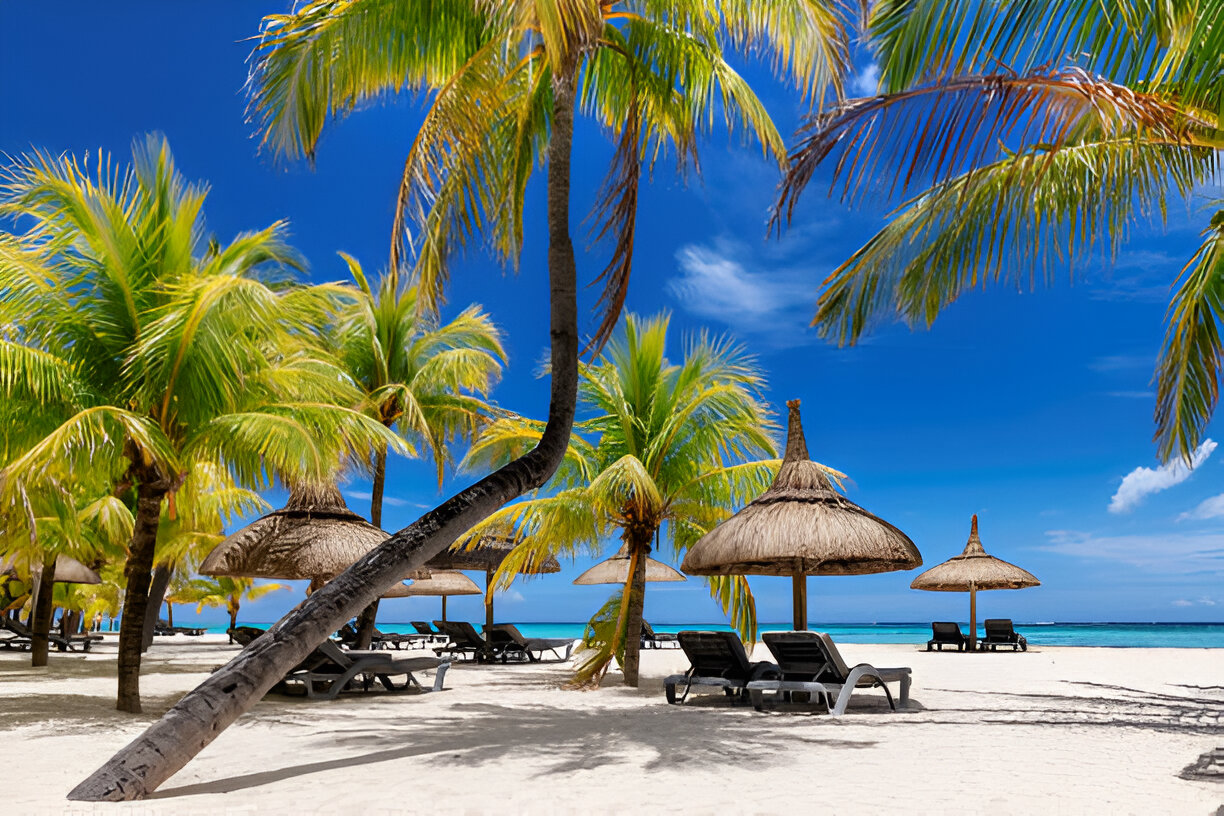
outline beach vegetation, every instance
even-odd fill
[[[668,549],[678,557],[711,528],[768,487],[779,466],[771,433],[776,430],[762,399],[764,375],[754,359],[728,339],[699,334],[685,342],[680,360],[672,362],[667,355],[668,314],[642,319],[630,313],[597,360],[580,368],[579,410],[583,420],[576,425],[564,463],[548,487],[551,493],[510,504],[476,527],[461,541],[475,548],[488,531],[506,535],[519,542],[493,578],[498,586],[506,588],[522,567],[551,556],[598,552],[611,537],[629,553],[629,577],[618,593],[612,633],[593,625],[592,651],[578,667],[576,684],[597,683],[615,656],[622,665],[625,685],[637,686],[647,557],[665,529]],[[514,416],[496,420],[473,444],[465,462],[466,467],[496,467],[534,445],[542,434],[541,424]],[[703,579],[733,625],[749,640],[755,639],[756,621],[752,594],[745,576],[715,576]]]

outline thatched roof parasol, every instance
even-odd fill
[[[910,588],[929,591],[970,592],[970,648],[974,647],[976,640],[976,592],[980,590],[1021,589],[1040,585],[1040,581],[1026,570],[988,554],[984,550],[978,533],[978,516],[974,514],[971,521],[971,530],[968,541],[962,553],[922,573],[913,580]]]
[[[96,572],[77,560],[69,556],[61,554],[56,557],[54,577],[53,581],[57,583],[68,583],[96,585],[101,583],[101,578]],[[14,554],[0,560],[0,572],[15,572],[18,556]],[[31,580],[37,582],[35,573],[41,573],[41,565],[30,564]]]
[[[809,458],[800,418],[798,399],[787,402],[789,411],[787,442],[783,463],[771,487],[730,518],[718,525],[690,548],[680,568],[689,575],[791,575],[794,583],[794,621],[796,629],[806,629],[806,575],[852,575],[911,569],[923,563],[918,549],[902,531],[867,511],[837,492],[824,470]]]
[[[442,596],[442,620],[446,620],[446,598],[452,595],[479,595],[484,593],[475,582],[458,571],[434,570],[428,578],[414,580],[411,585],[398,584],[393,588],[394,594],[384,594],[383,598],[394,597]]]
[[[609,584],[623,584],[627,582],[629,575],[630,556],[626,545],[622,547],[614,556],[593,566],[578,577],[572,583],[578,585]],[[670,566],[654,559],[646,558],[645,582],[667,582],[686,581],[685,576]]]
[[[202,575],[272,578],[321,582],[329,581],[390,536],[349,509],[335,485],[294,486],[285,507],[261,517],[228,537],[208,554],[199,570]],[[428,576],[428,569],[414,575]]]
[[[494,622],[491,583],[492,575],[517,544],[514,539],[503,536],[487,535],[482,538],[476,548],[468,550],[447,549],[430,559],[425,566],[432,570],[469,570],[484,571],[486,576],[485,595],[486,626],[492,626]],[[549,556],[543,560],[527,564],[519,573],[529,575],[560,573],[561,566],[555,557]]]

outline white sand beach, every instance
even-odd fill
[[[0,739],[5,747],[4,813],[238,814],[527,813],[1054,813],[1215,814],[1224,804],[1224,781],[1188,780],[1178,775],[1202,755],[1224,745],[1224,650],[1036,647],[1023,654],[928,653],[909,645],[842,645],[848,661],[914,668],[909,710],[890,713],[879,691],[857,693],[848,714],[839,720],[800,706],[768,713],[727,705],[719,695],[667,706],[661,678],[688,666],[679,650],[644,651],[642,689],[625,690],[612,675],[601,691],[564,691],[565,664],[490,666],[457,663],[446,677],[447,692],[429,694],[347,693],[331,703],[270,696],[234,725],[148,801],[119,805],[66,802],[66,792],[235,651],[220,636],[160,638],[145,660],[145,716],[114,712],[114,639],[89,656],[52,654],[49,670],[31,671],[26,653],[0,651]]]

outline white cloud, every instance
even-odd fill
[[[495,600],[513,603],[522,602],[526,600],[524,595],[516,589],[510,588],[511,589],[495,591]]]
[[[1204,500],[1193,510],[1185,512],[1178,517],[1178,521],[1189,520],[1203,520],[1224,517],[1224,493]]]
[[[1131,510],[1148,495],[1160,492],[1181,483],[1190,477],[1193,469],[1203,463],[1210,456],[1218,445],[1213,440],[1207,439],[1192,453],[1190,465],[1178,458],[1156,468],[1139,467],[1127,474],[1111,499],[1108,509],[1110,513],[1122,513]]]
[[[384,504],[397,507],[407,506],[409,503],[405,500],[393,497],[384,496],[383,501]],[[348,495],[353,498],[365,500],[372,500],[372,493],[361,491],[348,491]],[[423,507],[426,505],[413,505]]]
[[[676,252],[681,275],[670,280],[666,290],[681,303],[685,310],[704,318],[724,323],[741,335],[759,335],[780,346],[799,345],[816,339],[807,324],[815,310],[818,276],[810,270],[783,269],[764,273],[752,270],[738,258],[740,248],[729,242],[716,240],[715,247],[688,244]]]
[[[1153,355],[1109,355],[1096,358],[1088,364],[1089,369],[1099,372],[1113,372],[1139,368],[1150,368],[1154,365],[1155,359]]]
[[[1202,533],[1100,536],[1090,533],[1071,530],[1051,530],[1046,533],[1050,543],[1041,549],[1080,558],[1110,560],[1132,565],[1154,574],[1179,575],[1199,574],[1224,575],[1224,533]]]
[[[1189,607],[1194,605],[1194,602],[1184,599],[1173,600],[1172,603],[1173,606],[1182,607]]]
[[[1180,607],[1190,607],[1198,605],[1207,606],[1214,606],[1218,603],[1211,598],[1201,597],[1193,601],[1186,599],[1179,599],[1172,601],[1172,605]]]
[[[850,87],[853,93],[861,97],[876,96],[879,92],[879,65],[873,61],[853,76],[850,82]]]
[[[1151,391],[1111,391],[1106,393],[1107,396],[1116,398],[1139,399],[1151,399],[1155,397],[1155,392]]]

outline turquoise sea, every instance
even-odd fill
[[[1125,647],[1224,648],[1224,623],[1030,623],[1016,622],[1015,629],[1026,637],[1030,645]],[[925,644],[931,633],[930,623],[822,624],[814,621],[809,628],[829,633],[837,640],[849,643],[880,643]],[[553,623],[516,623],[526,637],[581,637],[583,623]],[[658,624],[653,627],[660,632],[676,632],[687,629],[730,630],[725,624]],[[381,631],[402,633],[414,631],[408,624],[379,622]],[[761,623],[760,631],[785,631],[791,628],[790,623]],[[226,626],[211,626],[209,632],[223,633]],[[252,622],[245,625],[266,627],[270,622]],[[962,631],[968,631],[968,622],[961,622]]]

